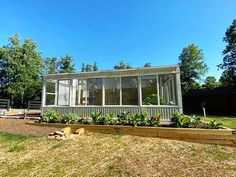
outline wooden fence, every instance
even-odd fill
[[[4,109],[9,110],[10,108],[10,100],[8,99],[0,99],[0,109]]]

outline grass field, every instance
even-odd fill
[[[42,137],[16,135],[4,133],[0,133],[0,176],[75,176],[236,176],[236,149],[228,147],[204,145],[177,141],[154,138],[146,138],[131,136],[112,135],[89,133],[81,136],[76,140],[64,141],[52,140]]]
[[[216,120],[216,122],[221,123],[222,123],[224,127],[226,127],[236,129],[236,117],[232,117],[216,116],[207,116],[207,118],[202,118],[202,120],[208,121],[208,122],[212,120]]]

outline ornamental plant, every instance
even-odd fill
[[[134,126],[144,126],[148,125],[149,120],[148,115],[149,114],[145,111],[141,111],[140,113],[135,114],[134,119]]]
[[[177,112],[173,114],[171,119],[172,123],[172,126],[175,127],[189,128],[193,128],[197,127],[197,126],[200,122],[200,118],[195,116],[189,117],[191,116],[187,116],[178,112]]]
[[[97,112],[93,112],[91,115],[92,119],[92,123],[95,124],[98,122],[99,122],[99,120],[101,117],[101,112],[99,111],[95,111]]]
[[[218,129],[222,128],[222,123],[217,123],[216,120],[212,120],[208,123],[207,124],[207,128],[212,129]]]
[[[71,124],[75,124],[79,122],[79,116],[73,113],[67,113],[63,115],[62,116],[62,122],[61,120],[62,123]]]
[[[113,113],[109,113],[111,114],[106,114],[103,116],[101,116],[97,117],[95,121],[93,121],[94,124],[105,125],[114,125],[115,122],[114,115]]]
[[[47,109],[44,113],[42,117],[42,122],[53,123],[61,123],[62,119],[62,115],[59,114],[59,113],[52,109]]]
[[[133,121],[134,121],[133,118],[134,116],[129,112],[124,112],[126,111],[122,112],[121,114],[117,115],[117,119],[116,124],[121,125],[133,125],[134,124]]]
[[[158,127],[160,124],[160,114],[158,113],[150,117],[148,121],[148,125],[146,126],[151,126]]]

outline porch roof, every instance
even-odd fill
[[[178,73],[179,71],[179,66],[177,65],[172,65],[168,66],[151,67],[141,68],[130,69],[114,70],[105,70],[89,72],[68,73],[64,73],[54,74],[45,75],[44,78],[46,80],[68,79],[79,78],[93,78],[112,77],[120,77],[124,76],[141,75],[161,74],[169,74]]]

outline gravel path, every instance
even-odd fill
[[[54,131],[59,130],[58,128],[48,127],[40,127],[31,125],[27,125],[26,122],[33,122],[32,120],[16,119],[10,119],[0,118],[0,132],[4,132],[18,134],[27,135],[44,136],[45,136]]]

